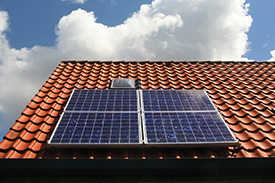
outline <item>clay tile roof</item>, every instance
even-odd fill
[[[96,159],[129,159],[133,158],[144,159],[148,159],[153,158],[158,159],[173,158],[177,159],[184,158],[197,158],[206,157],[210,158],[221,157],[267,157],[274,156],[275,152],[275,119],[273,107],[275,108],[275,62],[212,62],[208,61],[192,62],[180,61],[158,62],[143,61],[137,62],[133,61],[129,62],[125,61],[117,62],[82,61],[62,61],[53,73],[30,102],[15,123],[10,129],[0,144],[0,158],[69,158],[73,159],[77,158]],[[47,147],[47,141],[50,137],[73,89],[77,88],[90,89],[108,89],[111,80],[118,78],[132,78],[138,80],[141,89],[205,89],[213,102],[240,143],[239,147],[230,147],[223,149],[215,149],[211,148],[201,149],[190,148],[154,149],[80,149],[65,149],[53,150]]]

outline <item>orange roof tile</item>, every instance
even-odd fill
[[[159,159],[172,158],[228,157],[267,157],[274,156],[275,152],[275,120],[273,109],[275,106],[275,75],[275,62],[188,62],[184,61],[180,62],[151,62],[147,61],[141,62],[111,62],[65,61],[60,63],[54,72],[30,102],[0,144],[0,158],[76,158],[99,159],[97,158],[114,159],[118,158],[125,159],[130,159],[134,158],[145,159],[155,158]],[[199,149],[176,148],[170,149],[97,149],[64,149],[54,150],[47,147],[47,141],[50,137],[63,110],[74,88],[107,89],[113,78],[131,78],[138,79],[141,89],[205,89],[213,102],[240,143],[239,147],[230,147],[227,149],[215,149],[211,148]]]

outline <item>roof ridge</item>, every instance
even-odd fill
[[[268,63],[275,62],[275,61],[269,61],[267,60],[263,61],[249,60],[245,61],[239,60],[240,61],[226,60],[64,60],[60,62],[63,63],[100,63],[113,63],[118,62],[116,63],[129,62],[136,62],[140,63],[147,62],[151,63],[160,62],[179,62],[196,63]]]

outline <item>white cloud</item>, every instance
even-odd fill
[[[57,39],[57,45],[59,49],[66,50],[70,53],[77,50],[78,51],[77,58],[82,59],[86,59],[93,55],[92,58],[101,59],[162,59],[166,60],[177,59],[183,59],[190,60],[197,59],[202,60],[207,59],[238,60],[243,60],[242,55],[247,52],[248,41],[247,34],[252,22],[252,18],[247,15],[248,6],[244,6],[244,0],[234,0],[230,1],[226,0],[195,0],[191,1],[187,0],[170,0],[157,0],[149,5],[142,5],[140,11],[134,14],[122,24],[115,27],[108,27],[96,22],[96,19],[92,12],[87,12],[80,9],[73,12],[69,15],[62,18],[58,24]],[[109,54],[102,54],[107,52]]]
[[[0,11],[0,17],[2,21],[0,21],[0,33],[2,36],[2,33],[8,29],[8,21],[9,17],[7,12],[3,11]]]
[[[83,4],[88,0],[61,0],[62,2],[67,1],[69,1],[76,4]]]
[[[127,19],[123,24],[113,27],[109,27],[97,22],[94,13],[79,9],[72,12],[68,15],[61,18],[56,28],[56,44],[49,47],[36,46],[32,48],[27,48],[17,49],[11,48],[4,32],[8,29],[8,14],[0,10],[0,106],[0,110],[4,123],[12,124],[27,104],[61,60],[179,60],[245,60],[242,56],[246,53],[248,44],[247,33],[252,23],[252,19],[248,14],[248,6],[244,6],[245,0],[155,0],[150,4],[141,6],[140,10]],[[86,2],[82,0],[74,2]]]
[[[270,52],[270,53],[272,57],[270,60],[271,61],[275,61],[275,50],[271,51]]]

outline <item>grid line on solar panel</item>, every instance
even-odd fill
[[[143,90],[142,93],[144,107],[144,111],[192,111],[215,110],[215,109],[212,103],[208,97],[204,90],[147,90]]]
[[[75,113],[65,112],[62,117],[57,128],[54,133],[51,143],[72,144],[129,144],[127,143],[137,144],[140,142],[139,133],[138,113]]]
[[[66,111],[137,111],[137,95],[135,90],[74,90],[74,92],[66,108]]]
[[[145,122],[146,128],[147,140],[149,144],[160,144],[171,143],[169,144],[178,143],[219,143],[234,142],[236,141],[220,117],[217,112],[190,112],[172,113],[174,112],[166,113],[160,113],[154,112],[150,113],[146,112],[145,115]]]

